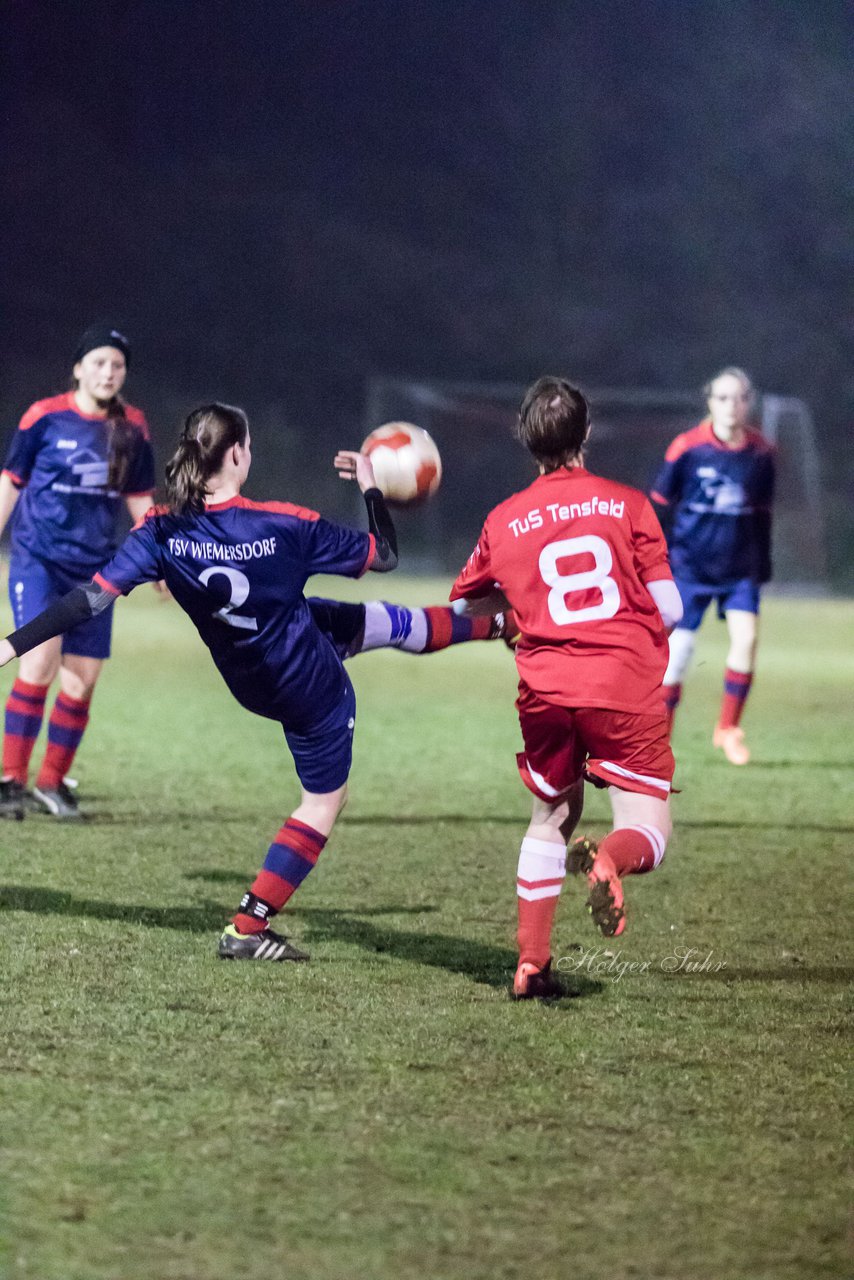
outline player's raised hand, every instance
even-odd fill
[[[367,455],[354,451],[340,450],[335,456],[334,465],[342,479],[349,480],[355,479],[363,493],[368,489],[376,487],[376,481],[371,460]]]

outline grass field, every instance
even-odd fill
[[[473,645],[424,659],[381,652],[350,664],[361,706],[350,804],[318,867],[285,916],[286,930],[313,953],[310,966],[224,965],[213,956],[217,936],[296,794],[289,758],[275,726],[242,712],[230,699],[186,619],[143,589],[118,607],[116,655],[97,693],[92,725],[76,768],[91,821],[74,829],[40,818],[0,825],[0,946],[2,950],[2,1267],[8,1280],[218,1280],[226,1275],[312,1280],[803,1280],[847,1275],[843,1248],[844,1006],[848,976],[844,860],[854,834],[851,718],[853,604],[769,601],[759,675],[746,719],[756,762],[738,771],[709,748],[723,662],[723,627],[708,622],[679,722],[676,832],[663,868],[628,885],[629,932],[609,949],[584,916],[581,886],[567,886],[555,936],[571,998],[551,1004],[512,1004],[515,861],[529,803],[516,775],[513,662],[502,645]],[[443,599],[444,584],[396,580],[383,586],[404,601]],[[607,802],[591,789],[584,827],[602,834]]]

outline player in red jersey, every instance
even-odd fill
[[[660,685],[667,665],[667,633],[679,620],[683,609],[671,575],[663,534],[648,500],[638,491],[590,474],[583,465],[583,448],[590,430],[587,401],[579,390],[560,378],[544,377],[529,389],[520,408],[517,433],[538,464],[540,475],[528,488],[510,497],[488,515],[475,550],[454,584],[450,599],[482,600],[489,609],[502,597],[511,605],[522,634],[515,652],[520,681],[517,706],[525,749],[516,757],[521,778],[533,795],[532,817],[521,846],[517,878],[519,963],[513,985],[517,999],[558,994],[561,988],[551,972],[551,929],[567,866],[567,843],[582,813],[584,778],[609,791],[614,827],[605,840],[580,839],[570,850],[569,869],[587,874],[589,911],[603,934],[615,937],[626,927],[621,877],[650,871],[660,864],[671,830],[669,798],[674,767]]]
[[[0,536],[11,519],[10,598],[16,625],[20,627],[103,565],[117,546],[117,522],[123,505],[137,521],[150,506],[155,482],[153,454],[143,413],[120,398],[130,357],[128,338],[108,325],[94,325],[82,335],[74,355],[72,391],[36,403],[25,413],[13,438],[0,479]],[[112,615],[111,609],[25,655],[6,704],[0,794],[0,817],[23,818],[25,806],[41,808],[59,819],[80,818],[76,798],[64,782],[88,722],[90,702],[105,659],[110,655]],[[42,724],[48,690],[58,673],[60,689],[48,723],[48,746],[32,792],[27,791],[30,758]]]

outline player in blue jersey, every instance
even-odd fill
[[[726,619],[730,642],[719,718],[712,741],[735,766],[748,763],[750,755],[739,723],[752,682],[757,650],[760,587],[771,578],[771,513],[774,494],[775,464],[773,447],[751,424],[754,395],[750,377],[737,367],[724,368],[705,386],[710,417],[672,441],[654,486],[652,498],[664,507],[672,569],[684,606],[684,617],[670,637],[670,660],[664,679],[665,703],[672,723],[705,609],[714,601],[720,618]]]
[[[194,411],[187,417],[179,445],[166,470],[168,506],[150,510],[102,570],[0,644],[0,665],[84,620],[99,616],[116,598],[144,582],[164,579],[176,601],[191,618],[232,694],[249,711],[281,722],[301,786],[300,803],[273,839],[263,866],[219,942],[219,956],[228,959],[302,960],[308,958],[267,926],[316,863],[346,798],[356,708],[353,689],[336,649],[316,625],[302,590],[309,576],[321,572],[357,577],[369,569],[383,573],[397,566],[396,534],[367,456],[342,450],[334,460],[341,476],[357,480],[366,500],[370,532],[359,532],[330,523],[311,510],[281,502],[256,503],[240,496],[252,460],[248,424],[242,410],[214,403]]]
[[[121,398],[130,356],[128,338],[111,326],[95,325],[84,333],[74,354],[72,391],[36,403],[25,413],[12,440],[0,480],[0,536],[11,518],[10,596],[15,624],[22,625],[102,566],[117,546],[117,521],[124,505],[136,521],[150,507],[155,481],[153,454],[144,415]],[[61,818],[80,817],[76,799],[64,782],[88,721],[90,703],[103,663],[110,653],[112,610],[84,620],[61,639],[56,637],[24,657],[5,707],[0,816],[21,818],[28,803]],[[31,755],[42,724],[48,690],[58,673],[60,689],[49,719],[47,748],[32,794],[26,790]]]

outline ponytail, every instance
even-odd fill
[[[138,431],[127,418],[125,404],[117,395],[109,404],[107,424],[109,433],[108,454],[109,465],[108,474],[108,488],[119,493],[124,491],[129,475],[131,464],[137,447]]]
[[[208,482],[221,468],[227,451],[236,445],[245,446],[248,434],[248,422],[245,414],[238,408],[215,402],[192,411],[187,417],[175,452],[167,464],[165,472],[167,503],[174,514],[199,514],[204,510],[208,489]]]
[[[106,424],[108,432],[108,466],[107,487],[112,491],[120,493],[124,491],[137,443],[137,430],[127,418],[125,402],[117,395],[112,398],[107,406]],[[79,388],[79,379],[72,376],[70,384],[72,391]],[[122,346],[123,352],[127,361],[127,353]]]

